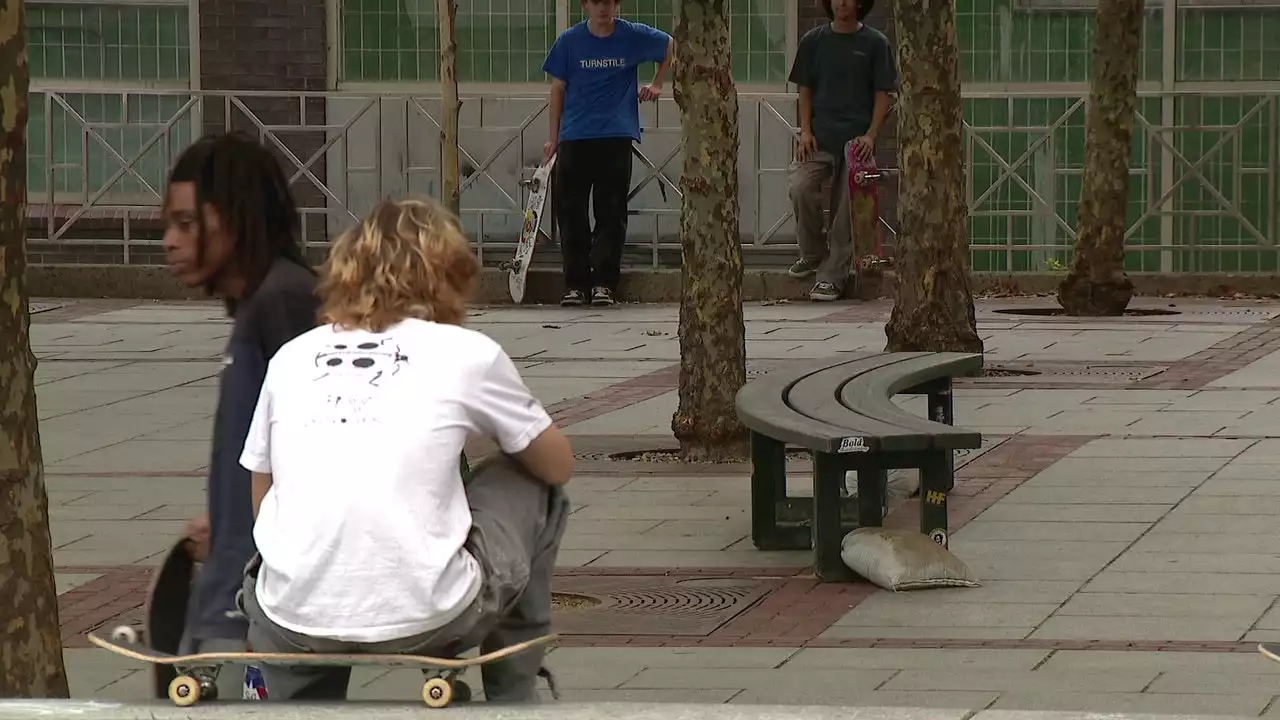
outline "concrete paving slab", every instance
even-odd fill
[[[805,648],[796,653],[785,662],[788,669],[910,669],[949,671],[953,669],[979,669],[997,671],[1015,670],[1030,671],[1041,665],[1053,652],[1046,650],[1003,649],[940,649],[858,648]]]
[[[760,567],[801,568],[812,563],[812,551],[765,551],[743,550],[705,551],[668,551],[616,550],[608,552],[588,564],[592,567],[665,567],[673,568],[706,567]]]
[[[1109,487],[1101,485],[1084,488],[1074,487],[1028,486],[1024,485],[1014,490],[1006,496],[1005,501],[1015,504],[1029,503],[1036,504],[1075,504],[1088,505],[1111,504],[1138,505],[1175,505],[1191,492],[1192,488],[1184,486]]]
[[[1275,595],[1234,595],[1123,593],[1099,593],[1083,592],[1077,594],[1057,611],[1058,616],[1175,617],[1217,617],[1237,619],[1257,619],[1277,600]]]
[[[1109,568],[1118,571],[1129,571],[1153,573],[1172,572],[1205,573],[1211,572],[1232,573],[1280,574],[1280,556],[1273,554],[1234,554],[1230,556],[1192,553],[1165,553],[1129,552],[1118,559]]]
[[[578,672],[606,665],[621,665],[642,669],[651,667],[668,668],[771,669],[788,664],[803,651],[797,648],[749,647],[724,648],[708,647],[674,648],[649,648],[637,647],[615,648],[583,648],[557,647],[550,653],[548,663],[559,672]]]
[[[1232,535],[1261,534],[1265,535],[1277,532],[1277,525],[1274,518],[1264,515],[1238,515],[1194,513],[1176,509],[1151,527],[1151,535],[1188,533],[1193,534],[1215,534]]]
[[[1100,672],[1049,671],[1041,670],[1030,671],[1004,670],[996,672],[980,668],[958,669],[941,674],[928,670],[912,669],[902,670],[877,689],[892,690],[977,690],[1031,692],[1064,692],[1069,691],[1086,692],[1090,694],[1116,692],[1140,692],[1156,679],[1158,673],[1145,670]]]
[[[962,709],[980,710],[992,704],[998,696],[998,692],[894,691],[850,689],[824,690],[821,700],[823,704],[856,706],[861,707],[894,707],[955,710]],[[747,688],[730,700],[731,705],[783,704],[809,705],[815,702],[812,691],[803,688],[787,687]]]
[[[1275,678],[1276,670],[1254,653],[1191,652],[1167,650],[1155,652],[1091,650],[1056,650],[1039,668],[1043,671],[1104,672],[1117,671],[1153,671],[1163,673],[1213,674],[1223,676],[1254,675]]]
[[[1134,693],[1011,692],[1002,694],[991,708],[997,710],[1067,711],[1095,713],[1161,713],[1182,715],[1233,716],[1257,716],[1271,701],[1272,695],[1243,695],[1227,698],[1217,695]],[[996,720],[996,715],[983,715],[984,720]],[[1012,715],[1004,717],[1014,720]]]
[[[1248,534],[1198,534],[1186,533],[1166,534],[1150,534],[1135,543],[1130,551],[1141,553],[1210,554],[1210,555],[1231,554],[1266,554],[1280,547],[1280,535]]]
[[[1280,576],[1270,574],[1221,572],[1141,572],[1123,571],[1109,568],[1088,582],[1083,591],[1090,592],[1200,594],[1242,594],[1247,595],[1270,594],[1280,594]]]
[[[1080,521],[1087,522],[1138,522],[1149,523],[1157,521],[1171,510],[1172,505],[1142,504],[1072,504],[1020,503],[1000,502],[985,511],[978,518],[983,521],[1000,522],[1020,522],[1071,523]]]
[[[1110,617],[1094,615],[1089,617],[1069,616],[1054,616],[1041,625],[1029,637],[1033,639],[1088,639],[1105,638],[1119,640],[1198,641],[1210,642],[1239,639],[1251,627],[1251,620],[1231,618],[1181,617],[1149,617],[1120,616]]]
[[[1133,522],[1004,522],[982,519],[968,524],[953,536],[953,540],[978,541],[999,541],[1020,540],[1043,541],[1057,540],[1062,541],[1134,541],[1151,527],[1150,523]]]
[[[1180,504],[1179,511],[1190,513],[1232,515],[1268,515],[1274,517],[1280,513],[1280,496],[1192,496]]]
[[[1137,458],[1175,460],[1183,460],[1189,458],[1233,458],[1252,446],[1254,441],[1193,437],[1165,439],[1159,438],[1147,439],[1137,438],[1115,439],[1105,438],[1092,441],[1071,453],[1070,458]]]
[[[1054,466],[1022,484],[1021,488],[1055,487],[1080,489],[1078,494],[1084,494],[1097,487],[1127,488],[1149,488],[1153,487],[1176,488],[1193,488],[1198,486],[1212,475],[1214,471],[1182,472],[1129,472],[1104,469],[1088,473],[1056,470]]]
[[[1280,470],[1276,470],[1276,479],[1259,480],[1215,479],[1206,482],[1195,491],[1195,496],[1253,496],[1280,495]]]
[[[627,681],[622,687],[640,689],[685,688],[720,688],[733,689],[784,687],[810,692],[811,697],[822,697],[830,692],[856,688],[877,689],[896,674],[894,670],[856,669],[789,669],[785,667],[776,670],[738,669],[649,668]]]

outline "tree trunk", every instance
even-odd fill
[[[895,304],[886,329],[889,351],[944,351],[983,352],[983,343],[976,330],[970,271],[967,204],[964,195],[963,121],[954,0],[895,0],[898,53],[902,81],[897,106],[900,178],[898,208],[900,225],[895,260],[897,275]]]
[[[460,214],[459,104],[456,55],[457,51],[455,30],[457,7],[456,0],[438,0],[438,12],[440,24],[442,115],[441,169],[442,182],[441,203],[456,215]]]
[[[1072,268],[1059,287],[1058,302],[1071,316],[1121,316],[1133,295],[1133,286],[1124,270],[1132,128],[1136,103],[1144,3],[1140,0],[1099,0],[1096,16],[1097,25],[1086,126],[1085,165],[1078,214],[1075,254]]]
[[[69,696],[62,655],[46,491],[44,485],[34,386],[35,359],[30,347],[28,298],[25,284],[26,144],[29,80],[22,0],[0,0],[0,583],[5,599],[0,605],[0,698]]]
[[[681,355],[678,408],[671,425],[686,460],[702,462],[744,457],[746,432],[736,417],[735,396],[745,383],[745,335],[742,301],[743,265],[739,235],[738,168],[739,138],[738,119],[739,105],[730,62],[729,0],[681,0],[677,21],[674,96],[680,108],[683,168],[680,183],[682,194],[680,233],[683,259],[679,336]]]

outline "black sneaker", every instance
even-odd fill
[[[611,290],[605,287],[596,287],[593,291],[591,303],[594,306],[608,306],[616,304]]]
[[[563,307],[583,306],[585,300],[584,293],[578,290],[569,290],[562,298],[559,304]]]

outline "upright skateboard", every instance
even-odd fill
[[[530,183],[530,193],[528,198],[520,236],[514,257],[511,261],[500,264],[500,269],[509,270],[509,290],[512,300],[517,303],[522,303],[525,289],[529,262],[532,256],[536,243],[550,184],[550,174],[557,158],[554,154],[547,162],[537,169]]]
[[[850,140],[845,147],[845,157],[848,170],[848,191],[853,251],[850,273],[856,277],[868,271],[877,272],[882,266],[891,263],[884,255],[879,215],[877,182],[886,175],[877,168],[874,158],[863,159],[858,156],[856,143]]]
[[[161,565],[157,568],[152,576],[144,606],[143,632],[146,643],[157,651],[165,653],[177,653],[185,628],[195,571],[195,565],[190,552],[190,540],[183,538],[172,546]],[[156,698],[168,697],[168,688],[177,675],[171,666],[155,665],[153,669],[153,693]]]
[[[181,655],[163,652],[129,640],[132,629],[125,627],[114,630],[109,640],[90,633],[87,638],[94,644],[119,655],[169,669],[175,675],[167,689],[167,696],[176,705],[185,707],[216,696],[214,680],[218,668],[228,664],[334,666],[339,667],[370,666],[421,668],[426,678],[422,691],[423,700],[430,708],[443,708],[455,701],[467,702],[471,695],[470,687],[457,678],[468,668],[483,665],[557,640],[557,635],[547,635],[476,657],[463,659],[408,655],[370,654],[212,653]]]

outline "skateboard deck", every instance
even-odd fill
[[[853,259],[850,274],[856,277],[867,271],[878,271],[881,265],[889,264],[884,255],[878,201],[878,183],[884,176],[875,163],[874,157],[864,160],[858,156],[856,142],[850,141],[845,147],[850,218],[853,249]]]
[[[427,705],[434,708],[446,707],[456,699],[463,701],[469,698],[470,689],[455,679],[466,669],[496,661],[527,650],[554,642],[559,636],[551,634],[471,658],[442,658],[413,655],[375,654],[243,653],[207,653],[180,655],[160,651],[142,644],[103,638],[90,632],[87,637],[91,643],[121,656],[174,670],[175,677],[167,689],[166,696],[179,707],[192,705],[213,692],[212,670],[227,664],[307,666],[373,666],[415,668],[434,673],[423,684],[423,699]]]
[[[1265,657],[1273,661],[1280,662],[1280,643],[1260,643],[1258,646],[1258,651]]]
[[[503,263],[498,267],[509,271],[509,293],[514,302],[521,303],[524,296],[529,265],[536,243],[550,186],[551,172],[557,159],[554,154],[549,160],[537,169],[530,183],[530,193],[528,198],[520,236],[514,257],[511,261]]]
[[[181,639],[184,634],[195,571],[195,564],[189,550],[189,539],[183,538],[173,545],[162,563],[152,575],[144,605],[143,640],[156,651],[173,654],[178,653]],[[152,672],[154,698],[168,698],[168,688],[177,675],[171,666],[155,665]]]

